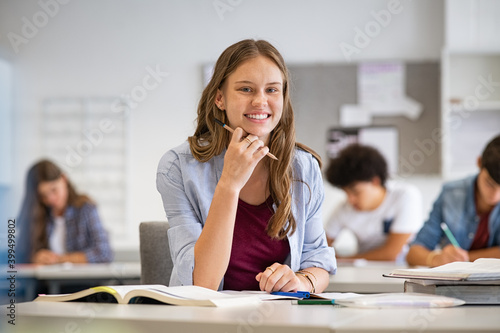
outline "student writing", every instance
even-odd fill
[[[26,261],[38,264],[52,264],[64,262],[85,263],[111,262],[113,254],[109,244],[107,233],[103,227],[95,205],[87,196],[77,193],[74,186],[58,166],[49,160],[41,160],[32,166],[27,174],[25,195],[19,219],[21,225],[23,241],[30,248],[25,250]]]
[[[373,147],[357,144],[353,144],[343,149],[336,158],[332,159],[326,173],[327,180],[333,185],[342,189],[346,194],[347,200],[334,211],[326,227],[326,231],[329,242],[331,245],[342,229],[348,229],[352,231],[358,240],[358,253],[348,258],[362,258],[370,260],[404,261],[407,249],[407,241],[418,231],[422,224],[422,206],[421,195],[417,188],[412,185],[401,182],[387,181],[388,175],[387,164],[383,156]]]
[[[473,261],[478,258],[487,257],[500,258],[500,136],[496,136],[488,143],[477,161],[480,173],[466,178],[446,183],[443,187],[439,196],[434,203],[429,217],[411,245],[407,258],[408,263],[412,265],[420,265],[437,266],[456,261]],[[449,230],[454,235],[459,246],[452,245],[441,228],[441,223],[445,223]]]

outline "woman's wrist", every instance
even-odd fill
[[[304,275],[299,274],[295,273],[300,282],[300,288],[297,289],[300,291],[305,291],[312,292],[312,288],[310,283]]]
[[[226,179],[227,177],[222,176],[217,184],[217,187],[218,191],[231,195],[239,196],[239,192],[242,190],[236,187],[234,182],[230,179]]]
[[[317,283],[316,277],[310,272],[305,270],[301,270],[296,272],[295,273],[298,278],[302,277],[302,281],[309,287],[306,289],[312,293],[316,293],[316,287],[315,287]]]

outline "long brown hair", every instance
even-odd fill
[[[59,179],[64,176],[66,180],[68,194],[67,205],[79,208],[86,203],[94,204],[88,196],[77,193],[73,185],[58,166],[49,160],[44,159],[33,165],[28,172],[26,182],[26,191],[22,209],[23,214],[28,217],[28,223],[31,236],[31,245],[30,258],[40,249],[48,248],[47,224],[50,218],[50,208],[43,203],[38,192],[39,183],[54,181]]]
[[[268,161],[270,173],[268,184],[271,197],[277,208],[267,227],[267,233],[271,238],[284,239],[289,232],[293,233],[296,229],[296,222],[292,213],[292,204],[291,191],[293,179],[292,161],[294,156],[295,146],[311,153],[321,165],[320,157],[311,149],[306,146],[296,142],[293,110],[289,93],[289,73],[281,54],[268,41],[247,39],[233,44],[224,51],[216,62],[212,78],[204,90],[200,99],[197,112],[197,127],[193,136],[188,138],[192,154],[199,162],[205,162],[215,156],[221,154],[230,142],[230,133],[216,124],[214,119],[216,118],[225,123],[229,122],[227,116],[216,107],[215,102],[217,90],[221,89],[226,79],[244,62],[260,55],[269,58],[277,65],[283,75],[283,111],[281,119],[271,134],[269,149],[277,156],[278,160]]]

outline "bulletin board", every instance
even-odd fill
[[[291,98],[293,103],[296,125],[297,141],[308,145],[320,154],[326,167],[328,163],[327,149],[329,129],[340,127],[340,108],[346,104],[356,104],[358,100],[357,96],[358,64],[312,64],[302,65],[288,65],[291,76]],[[410,119],[404,116],[373,116],[371,127],[390,126],[396,128],[398,132],[398,175],[403,176],[420,175],[427,174],[434,175],[440,173],[441,148],[440,142],[436,142],[432,132],[441,129],[440,92],[440,64],[436,61],[427,61],[423,62],[405,62],[405,88],[407,96],[417,101],[423,106],[423,110],[418,119]]]

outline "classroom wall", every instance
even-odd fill
[[[0,55],[12,63],[14,72],[13,149],[13,184],[6,196],[9,200],[1,219],[17,214],[21,200],[25,173],[30,164],[40,157],[40,116],[42,99],[50,97],[116,96],[130,93],[137,85],[141,85],[150,68],[160,72],[159,83],[131,113],[130,217],[132,222],[128,239],[112,239],[116,248],[134,247],[138,245],[137,226],[141,220],[163,220],[164,213],[160,197],[155,188],[155,173],[158,161],[164,152],[180,143],[193,132],[197,104],[202,88],[202,66],[213,62],[228,45],[245,38],[260,38],[269,40],[280,50],[289,64],[340,63],[370,60],[438,60],[443,43],[444,1],[324,0],[278,0],[274,1],[214,0],[173,1],[153,0],[136,1],[130,0],[86,1],[41,0],[0,1]],[[9,33],[24,36],[22,42],[13,43],[8,39]],[[359,37],[370,27],[374,29],[369,38]],[[31,29],[35,21],[39,26]]]

